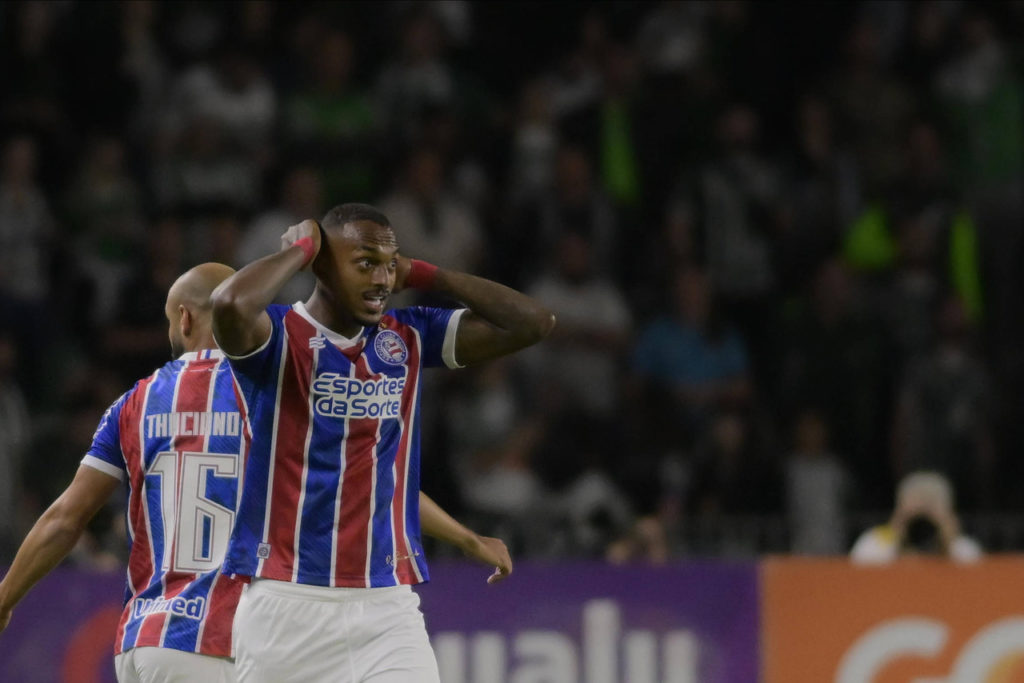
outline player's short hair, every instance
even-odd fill
[[[383,212],[370,205],[361,203],[345,203],[334,207],[327,212],[321,223],[324,229],[339,228],[350,222],[359,221],[369,221],[385,227],[391,227],[390,222]]]

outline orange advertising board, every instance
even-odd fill
[[[762,564],[763,683],[1024,683],[1024,558],[992,559],[976,566],[958,566],[937,560],[911,559],[886,567],[857,567],[844,560],[769,559]]]

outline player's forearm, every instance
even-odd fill
[[[477,535],[452,517],[424,493],[420,491],[420,520],[422,532],[426,535],[464,550],[473,539]]]
[[[8,573],[0,583],[0,612],[11,610],[35,584],[62,561],[72,550],[84,531],[87,520],[78,518],[67,510],[59,498],[40,518],[32,528],[19,549]]]
[[[486,348],[473,348],[458,358],[461,363],[467,364],[512,353],[526,347],[537,343],[551,332],[555,325],[555,315],[535,299],[504,285],[476,276],[451,270],[439,269],[433,284],[434,289],[460,301],[476,315],[494,327],[500,333],[489,340]]]

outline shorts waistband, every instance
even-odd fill
[[[248,589],[295,599],[341,602],[365,600],[383,598],[412,592],[411,586],[403,585],[367,588],[361,587],[331,587],[302,584],[263,578],[253,578]]]

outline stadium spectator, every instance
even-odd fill
[[[962,533],[959,520],[954,508],[953,491],[950,481],[940,474],[928,471],[918,471],[907,475],[898,486],[894,511],[888,523],[868,529],[860,535],[850,551],[850,558],[855,564],[870,565],[890,564],[899,558],[914,555],[932,555],[946,558],[959,563],[974,563],[982,557],[982,549],[976,540]]]
[[[964,306],[957,298],[945,300],[938,314],[939,341],[933,351],[915,360],[908,368],[900,385],[895,414],[894,439],[894,469],[897,474],[923,469],[941,472],[958,484],[961,498],[971,509],[991,509],[993,502],[993,469],[994,462],[991,406],[992,398],[991,380],[982,362],[970,346],[971,329]]]
[[[546,344],[527,351],[522,358],[530,368],[531,385],[538,389],[531,402],[555,413],[571,408],[609,421],[618,407],[620,392],[620,360],[630,340],[631,317],[625,296],[616,285],[595,267],[590,245],[582,236],[569,232],[561,237],[543,272],[527,289],[527,293],[548,307],[558,316],[560,324]]]
[[[698,267],[686,266],[678,272],[672,284],[674,297],[673,305],[664,315],[642,328],[630,353],[633,384],[632,395],[648,409],[663,415],[653,403],[667,399],[673,408],[666,413],[684,425],[690,439],[699,436],[716,409],[745,404],[751,396],[752,389],[745,344],[733,326],[726,320],[714,301],[707,273]],[[657,393],[659,389],[667,392],[667,396]]]
[[[828,426],[820,414],[812,410],[805,410],[798,415],[794,430],[794,447],[785,463],[786,503],[791,532],[790,550],[796,554],[827,555],[843,554],[847,544],[845,533],[846,522],[845,503],[850,482],[841,460],[830,450]]]

